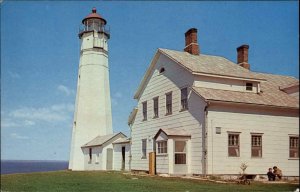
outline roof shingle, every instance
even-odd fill
[[[107,142],[111,139],[120,134],[124,136],[125,138],[125,135],[123,133],[119,132],[120,133],[111,134],[102,136],[98,136],[93,139],[89,142],[82,146],[83,147],[99,146],[100,146]]]
[[[170,50],[168,49],[159,49],[159,51],[171,58],[181,65],[186,68],[190,71],[196,73],[203,73],[216,75],[236,77],[252,79],[263,79],[261,76],[257,75],[246,69],[238,65],[223,57],[217,56],[206,55],[202,54],[198,55],[193,55],[186,52]]]

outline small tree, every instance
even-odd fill
[[[245,173],[246,168],[247,170],[248,165],[245,163],[241,163],[240,169],[241,168],[243,176]]]

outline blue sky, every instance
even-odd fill
[[[198,29],[198,41],[200,45],[201,53],[205,54],[222,56],[236,62],[236,48],[245,43],[250,45],[249,54],[249,61],[252,70],[262,72],[293,76],[299,78],[299,10],[297,1],[279,2],[238,2],[199,2],[195,1],[185,2],[162,2],[154,1],[142,2],[92,1],[88,2],[78,1],[33,1],[29,2],[15,1],[3,1],[1,5],[1,159],[52,160],[68,160],[69,155],[79,60],[79,50],[78,27],[84,17],[90,13],[92,8],[96,7],[99,13],[106,19],[111,31],[111,37],[109,44],[110,85],[111,89],[113,120],[113,127],[115,132],[121,131],[128,135],[129,131],[127,124],[128,115],[136,103],[133,96],[157,48],[165,48],[177,50],[182,50],[184,46],[184,34],[189,28],[194,27]]]

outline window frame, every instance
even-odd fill
[[[253,133],[252,135],[251,133],[251,157],[254,158],[262,158],[263,154],[262,148],[263,144],[262,142],[263,142],[262,138],[262,134],[257,134]],[[253,153],[254,150],[259,150],[260,152],[261,153],[257,156],[256,157]],[[259,138],[255,140],[254,138]]]
[[[174,140],[174,164],[177,165],[187,165],[187,141],[185,140]],[[181,153],[181,151],[176,151],[176,142],[184,142],[185,144],[184,149]],[[176,157],[177,157],[181,157],[180,158],[185,157],[182,159],[176,159]],[[183,161],[185,162],[180,162],[180,160]],[[181,156],[177,156],[179,155]],[[182,155],[185,155],[183,156]]]
[[[189,106],[188,108],[188,96],[189,92],[188,87],[184,87],[180,89],[181,95],[181,107],[180,111],[183,111],[188,110]],[[186,94],[184,97],[183,94],[183,90],[186,90]]]
[[[147,139],[143,139],[141,140],[142,142],[141,150],[142,156],[141,158],[143,159],[147,159]]]
[[[251,82],[246,82],[246,86],[245,84],[246,88],[246,91],[253,91],[253,83]]]
[[[227,141],[228,145],[228,157],[240,157],[240,133],[238,132],[228,132],[228,138],[227,136],[228,143]],[[230,152],[232,148],[235,149],[239,150],[237,151],[237,155],[235,156],[231,155]],[[233,137],[233,140],[229,137],[232,136],[236,136],[239,138],[235,139]],[[236,140],[237,142],[237,143],[235,142]]]
[[[157,145],[157,155],[163,155],[168,154],[168,144],[167,140],[159,140],[161,141],[156,141]]]
[[[172,113],[172,92],[169,92],[165,94],[166,96],[166,115],[171,115]],[[169,101],[168,99],[169,97]]]
[[[145,102],[142,102],[142,109],[143,119],[141,120],[146,121],[147,119],[147,101],[143,101]]]
[[[153,114],[154,114],[153,118],[158,118],[159,116],[159,97],[155,97],[154,99],[153,97]],[[156,103],[157,105],[158,106],[155,105]]]
[[[295,135],[289,135],[289,158],[292,159],[299,159],[299,136]],[[293,157],[291,156],[291,152],[295,153],[296,151],[297,153],[298,156],[297,157]],[[291,139],[297,140],[293,142],[293,145],[297,145],[295,146],[291,146],[292,144]]]

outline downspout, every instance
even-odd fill
[[[203,143],[204,147],[203,152],[204,150],[203,155],[203,174],[206,178],[207,174],[207,170],[208,166],[207,161],[207,152],[208,154],[207,147],[207,142],[208,126],[207,119],[208,111],[207,109],[210,103],[208,101],[207,104],[204,109],[204,114],[205,112],[204,118],[205,118],[204,120],[205,124],[204,128]]]
[[[130,133],[130,140],[129,145],[130,143],[129,150],[129,171],[131,171],[131,167],[132,155],[131,151],[132,141],[132,136],[131,138],[132,134],[132,124],[127,124],[129,125]]]

